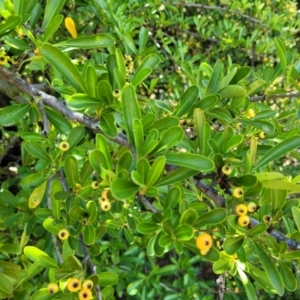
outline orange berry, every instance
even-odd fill
[[[241,216],[242,215],[246,215],[248,210],[246,205],[244,204],[238,204],[235,209],[236,213]]]

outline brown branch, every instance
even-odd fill
[[[218,206],[223,207],[225,206],[226,199],[223,197],[219,195],[218,195],[217,191],[213,188],[202,182],[203,181],[198,180],[196,184],[196,188],[197,186],[200,190],[202,192],[208,197],[214,201]]]
[[[39,101],[38,104],[39,109],[42,117],[43,127],[43,133],[49,134],[50,130],[48,119],[45,111],[44,105],[42,101]]]
[[[99,127],[99,119],[91,118],[81,113],[73,111],[67,107],[66,107],[64,103],[55,97],[44,92],[39,90],[32,85],[28,83],[20,77],[4,67],[0,66],[0,79],[10,84],[16,88],[20,92],[24,93],[28,95],[32,98],[38,101],[42,101],[46,105],[47,105],[63,115],[68,119],[77,121],[77,122],[95,130],[97,132],[103,133],[102,132]],[[123,134],[119,134],[116,138],[112,138],[111,140],[130,149],[132,152],[133,148],[129,143]]]
[[[173,2],[172,5],[183,6],[187,7],[191,7],[202,8],[208,10],[216,10],[224,12],[227,12],[231,14],[237,15],[244,18],[249,20],[262,26],[263,27],[267,27],[269,26],[263,23],[259,20],[258,19],[242,13],[238,11],[234,10],[231,10],[225,7],[216,6],[212,5],[199,4],[191,3]],[[163,2],[163,4],[167,4],[169,3]]]
[[[274,230],[270,230],[269,232],[268,230],[269,235],[270,235],[275,238],[275,239],[278,243],[282,242],[282,241],[287,243],[289,249],[298,250],[300,249],[300,242],[298,242],[295,240],[285,237],[286,236],[282,233]],[[256,226],[260,224],[260,222],[255,219],[251,218],[250,224],[252,227]]]
[[[217,299],[219,300],[223,300],[225,291],[226,290],[225,279],[225,273],[222,273],[216,280],[216,282],[218,290],[218,295]]]

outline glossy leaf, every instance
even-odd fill
[[[48,0],[46,5],[44,17],[42,25],[42,29],[45,30],[46,30],[48,25],[55,16],[58,15],[64,5],[65,1],[66,0]]]
[[[47,254],[43,251],[33,246],[27,246],[25,247],[24,248],[24,253],[31,261],[35,262],[44,267],[49,268],[58,268],[58,266],[56,262]]]
[[[103,33],[99,33],[99,34],[80,37],[71,39],[55,44],[55,46],[65,48],[69,48],[88,49],[92,49],[105,48],[109,47],[114,46],[114,40],[109,34]]]
[[[129,137],[129,139],[133,144],[134,142],[134,130],[133,126],[134,120],[135,119],[141,120],[141,115],[134,88],[132,85],[125,85],[122,90],[121,99],[121,106]]]
[[[62,133],[67,134],[71,131],[73,127],[67,119],[57,112],[47,107],[45,107],[46,114],[48,119],[54,126],[58,131]]]
[[[28,200],[28,205],[30,209],[34,209],[35,208],[39,205],[42,200],[46,190],[47,182],[48,181],[44,181],[41,185],[35,188],[32,192]]]
[[[294,207],[291,208],[292,213],[293,217],[294,220],[299,232],[300,232],[300,210],[299,208],[294,206]]]
[[[132,79],[131,84],[135,87],[137,86],[147,78],[152,72],[152,68],[147,67],[142,69],[141,70],[140,68],[138,74],[137,71]]]
[[[281,277],[282,277],[285,288],[290,291],[295,291],[297,288],[297,280],[290,267],[288,267],[286,263],[280,260],[279,262]]]
[[[246,91],[242,86],[238,85],[228,85],[228,86],[221,90],[219,93],[220,94],[222,99],[229,98],[233,98],[242,97],[246,95]]]
[[[196,221],[198,218],[198,214],[196,210],[191,208],[183,212],[180,218],[180,224],[186,224],[193,225]]]
[[[151,186],[155,184],[161,176],[162,172],[163,172],[166,161],[166,160],[165,156],[158,156],[160,157],[156,158],[151,167],[149,173],[147,177],[146,186]]]
[[[179,100],[177,106],[176,105],[175,115],[179,117],[181,117],[189,112],[192,107],[195,103],[197,99],[199,93],[199,89],[195,86],[191,86],[185,91]]]
[[[255,289],[251,282],[245,273],[242,269],[238,267],[237,270],[238,272],[244,287],[246,292],[247,298],[250,300],[256,300],[258,299],[256,293]]]
[[[11,126],[17,123],[21,120],[23,119],[23,118],[29,110],[31,106],[30,104],[16,104],[18,105],[8,106],[0,109],[0,125],[3,126]]]
[[[96,232],[95,227],[91,224],[90,224],[83,227],[83,238],[84,242],[86,245],[90,245],[95,243],[96,236]]]
[[[244,242],[244,236],[238,236],[234,237],[230,237],[226,238],[225,243],[224,241],[223,247],[227,254],[232,255],[236,253],[243,244]]]
[[[97,273],[97,274],[99,278],[99,285],[102,286],[109,286],[117,284],[118,280],[118,276],[114,273],[110,272],[100,272],[102,273]]]
[[[81,75],[78,70],[72,62],[69,57],[68,57],[60,50],[56,47],[52,45],[48,44],[44,44],[41,49],[41,52],[43,55],[56,70],[61,74],[62,74],[65,80],[78,91],[82,93],[88,93],[87,88],[85,83]]]
[[[282,296],[284,292],[284,288],[283,284],[282,279],[276,267],[273,262],[269,256],[258,243],[254,243],[256,250],[263,267],[267,274],[274,288],[279,295]]]
[[[187,224],[180,224],[175,228],[174,233],[175,236],[178,241],[186,241],[192,239],[192,238],[194,235],[194,231],[193,227]]]
[[[14,29],[22,22],[22,18],[19,16],[9,16],[6,20],[6,21],[0,24],[0,36],[6,34],[10,31]]]
[[[68,156],[65,161],[65,168],[66,178],[69,185],[69,187],[70,185],[73,189],[75,186],[79,181],[78,163],[76,158],[73,156]]]
[[[227,211],[225,209],[221,208],[217,208],[201,215],[200,215],[197,221],[194,225],[195,227],[200,228],[204,226],[213,224],[217,224],[221,223],[226,220],[227,215]]]
[[[254,169],[258,169],[263,166],[267,164],[271,161],[273,161],[293,150],[300,147],[300,136],[297,135],[289,138],[279,143],[272,148],[268,151],[265,154],[258,162],[254,168]]]
[[[117,178],[112,181],[111,190],[113,194],[116,198],[120,200],[133,198],[138,191],[139,189],[139,187],[133,183],[127,180],[121,178]]]
[[[118,130],[116,124],[115,117],[111,114],[107,113],[109,114],[103,114],[101,117],[100,125],[100,129],[104,132],[104,134],[111,138],[115,138],[117,136],[118,132]]]
[[[187,168],[181,167],[179,167],[174,171],[170,173],[166,176],[159,180],[156,184],[156,186],[160,186],[167,185],[184,180],[189,178],[199,173],[199,171]]]

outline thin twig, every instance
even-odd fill
[[[157,209],[147,200],[145,196],[141,195],[139,195],[139,198],[142,203],[150,210],[155,213],[157,212],[161,212],[161,211]]]
[[[296,98],[300,98],[300,93],[298,92],[287,92],[289,93],[281,94],[276,94],[268,96],[267,95],[257,96],[250,97],[250,101],[252,102],[261,101],[268,99],[268,100],[273,99],[291,98],[295,97]]]
[[[57,257],[59,264],[63,264],[63,258],[58,245],[58,241],[56,235],[54,234],[52,234],[52,239],[54,247]],[[53,178],[53,176],[52,176],[48,179],[47,190],[47,203],[48,209],[52,209],[51,197],[51,193]]]
[[[79,235],[79,236],[83,251],[84,255],[84,258],[87,262],[90,268],[92,274],[97,275],[96,266],[93,262],[88,252],[88,249],[85,243],[84,242],[82,234]],[[102,297],[100,287],[99,285],[95,285],[96,293],[97,300],[102,300]]]
[[[48,119],[45,111],[43,102],[42,101],[38,101],[38,106],[42,117],[43,127],[43,133],[49,134],[50,130]]]
[[[268,25],[263,23],[259,20],[258,19],[242,13],[238,11],[234,10],[231,10],[225,7],[216,6],[212,5],[199,4],[191,3],[173,2],[172,1],[172,5],[183,6],[188,7],[192,7],[201,8],[209,10],[216,10],[230,13],[236,15],[240,16],[251,21],[260,25],[263,27],[268,27]],[[167,4],[169,3],[163,2],[163,4]]]

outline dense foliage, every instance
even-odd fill
[[[209,1],[205,4],[189,1],[89,0],[1,0],[0,5],[0,125],[1,133],[0,156],[1,169],[0,176],[0,299],[106,299],[245,299],[274,299],[286,295],[291,299],[299,299],[300,218],[298,161],[300,144],[299,125],[300,72],[299,47],[299,17],[296,1]]]

